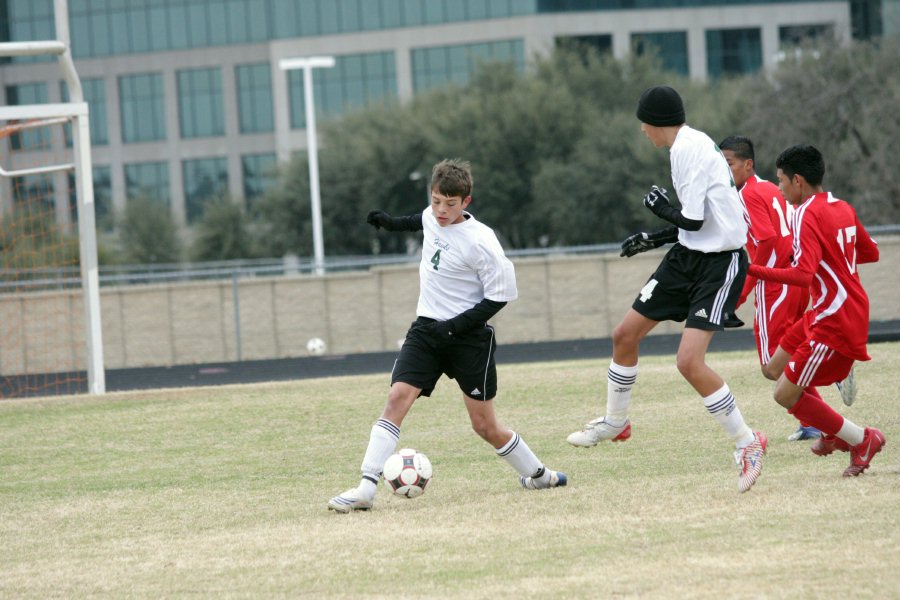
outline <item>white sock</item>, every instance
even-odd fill
[[[626,421],[630,404],[632,388],[636,380],[638,366],[623,366],[611,361],[608,373],[608,380],[606,421],[614,426],[622,426]]]
[[[379,419],[373,426],[370,434],[370,438],[361,467],[362,475],[359,487],[360,492],[366,495],[369,499],[374,498],[376,489],[385,461],[396,449],[399,440],[400,430],[398,426],[385,419]]]
[[[513,432],[512,438],[502,447],[496,450],[497,455],[501,457],[517,471],[522,477],[532,477],[537,480],[549,482],[550,475],[541,462],[521,437],[517,433]]]
[[[753,432],[746,424],[732,394],[726,383],[721,388],[712,394],[703,398],[704,404],[709,412],[725,430],[728,435],[734,439],[737,448],[743,448],[753,442],[754,438]]]
[[[835,436],[846,442],[851,446],[856,446],[862,443],[865,434],[864,429],[844,417],[844,422]]]

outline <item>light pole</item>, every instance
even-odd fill
[[[315,273],[319,275],[324,274],[324,247],[322,229],[321,201],[320,197],[316,129],[312,72],[312,68],[330,68],[335,66],[335,59],[331,56],[312,56],[314,57],[281,59],[278,66],[284,71],[299,69],[303,69],[305,109],[307,140],[312,219]]]

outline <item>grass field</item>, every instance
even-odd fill
[[[759,375],[754,353],[713,354],[709,361],[728,381],[748,422],[770,434],[769,454],[760,480],[748,494],[738,495],[730,442],[677,372],[672,356],[643,358],[632,407],[632,440],[585,450],[566,445],[565,436],[602,412],[608,359],[520,365],[501,365],[497,412],[551,467],[569,473],[569,487],[537,492],[522,491],[512,470],[471,431],[456,383],[443,379],[432,398],[419,400],[404,425],[400,443],[426,452],[435,466],[435,477],[425,496],[411,501],[380,492],[373,511],[339,516],[325,509],[329,497],[355,484],[369,432],[387,393],[388,374],[283,383],[0,402],[0,598],[296,598],[900,598],[900,406],[897,401],[900,343],[870,345],[873,361],[857,365],[860,393],[856,405],[845,409],[834,389],[822,390],[827,400],[858,423],[879,426],[889,442],[867,473],[853,480],[840,477],[849,455],[814,457],[803,442],[785,441],[796,422],[770,399],[771,385]]]

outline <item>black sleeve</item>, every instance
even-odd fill
[[[392,218],[392,231],[422,231],[423,229],[422,213],[416,213],[416,214],[405,216]]]
[[[462,333],[483,325],[494,316],[506,305],[506,302],[499,302],[486,299],[484,299],[473,307],[456,316],[449,320],[455,333]]]
[[[657,216],[675,225],[679,228],[689,231],[697,231],[703,226],[704,220],[695,220],[684,217],[680,210],[670,206],[665,206],[656,212]]]

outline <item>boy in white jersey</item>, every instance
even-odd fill
[[[647,209],[673,225],[651,233],[642,232],[632,235],[622,243],[622,256],[629,256],[676,241],[641,291],[620,324],[613,330],[613,358],[608,371],[607,412],[567,438],[572,445],[590,447],[603,440],[624,441],[631,437],[631,426],[628,416],[632,389],[637,375],[639,342],[662,320],[686,321],[677,355],[677,369],[701,396],[707,409],[735,442],[735,459],[739,468],[738,491],[747,492],[759,477],[768,438],[762,433],[752,431],[746,424],[725,381],[706,364],[705,354],[715,331],[742,324],[732,315],[747,272],[747,258],[742,248],[747,232],[740,202],[728,166],[716,143],[709,136],[686,125],[682,100],[675,90],[664,85],[647,89],[640,98],[636,112],[642,131],[656,147],[669,146],[673,182],[682,206],[681,211],[671,206],[665,190],[654,185],[643,201]]]
[[[390,389],[384,410],[372,428],[361,468],[362,477],[359,485],[329,500],[328,508],[341,513],[371,509],[384,462],[396,450],[402,421],[419,395],[429,396],[443,373],[457,380],[475,432],[496,449],[496,453],[518,472],[520,484],[527,489],[541,489],[567,485],[566,474],[546,468],[519,435],[497,422],[492,401],[497,388],[494,329],[486,323],[508,302],[518,298],[514,267],[505,255],[493,230],[477,221],[466,209],[471,201],[472,179],[469,162],[449,158],[435,165],[432,172],[430,209],[408,216],[394,217],[380,210],[371,211],[366,219],[370,225],[390,231],[424,231],[417,318],[410,326],[392,372]]]

